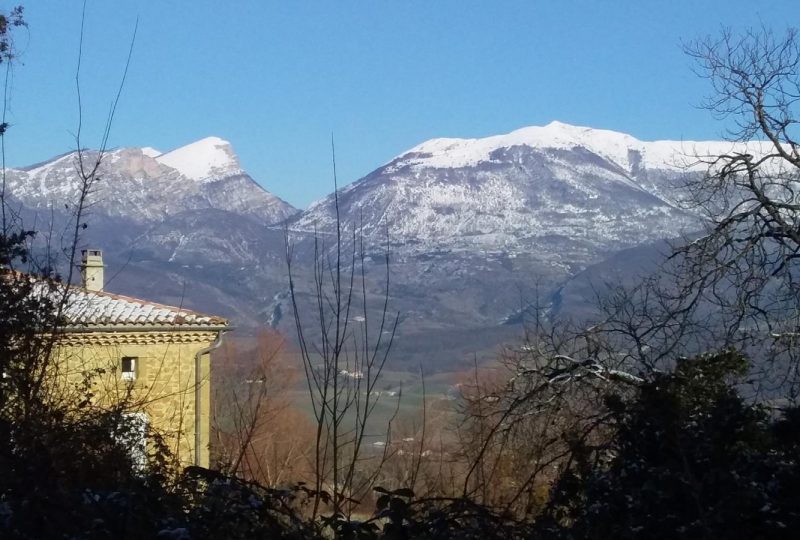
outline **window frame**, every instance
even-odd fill
[[[135,356],[122,356],[120,360],[120,366],[121,378],[123,381],[127,381],[131,382],[137,380],[138,370],[138,362],[139,358]],[[130,360],[130,370],[125,370],[125,362]]]

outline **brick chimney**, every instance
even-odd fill
[[[82,279],[82,287],[90,291],[103,291],[104,285],[104,266],[102,258],[102,250],[87,249],[81,251],[82,258],[80,267]]]

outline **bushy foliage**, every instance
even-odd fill
[[[0,529],[7,538],[302,538],[400,539],[489,538],[716,538],[721,537],[788,538],[800,523],[800,497],[793,488],[800,482],[800,411],[792,409],[779,413],[746,402],[736,391],[739,376],[747,371],[747,360],[733,351],[681,361],[673,372],[658,376],[643,385],[634,400],[608,397],[609,421],[617,433],[606,448],[574,448],[575,462],[565,469],[553,489],[546,513],[535,521],[520,522],[512,516],[465,499],[416,499],[411,489],[377,490],[376,509],[370,518],[357,520],[336,514],[311,521],[307,507],[316,494],[301,484],[277,490],[193,466],[176,478],[153,461],[147,472],[138,471],[113,434],[114,412],[88,414],[77,419],[57,411],[45,420],[8,426],[16,451],[3,456],[5,473],[0,481]]]
[[[611,397],[608,404],[617,435],[596,461],[588,462],[589,452],[575,452],[584,458],[565,471],[554,490],[547,516],[537,524],[546,538],[793,538],[800,525],[800,495],[796,490],[800,476],[797,445],[800,434],[797,408],[780,413],[746,403],[733,386],[749,367],[744,357],[731,351],[680,361],[673,372],[655,377],[641,388],[638,399],[627,403]]]

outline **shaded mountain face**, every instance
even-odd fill
[[[421,361],[436,369],[509,339],[509,329],[532,304],[545,305],[570,297],[570,281],[596,265],[598,278],[602,278],[604,260],[615,255],[615,266],[626,256],[622,250],[699,229],[700,218],[682,209],[680,188],[687,176],[703,174],[694,157],[730,152],[731,143],[643,142],[624,134],[556,123],[482,139],[437,139],[421,143],[337,193],[344,229],[360,224],[366,249],[368,307],[373,317],[378,317],[387,249],[390,257],[391,309],[400,313],[402,321],[396,347],[403,354],[394,361],[415,368]],[[294,337],[291,303],[287,295],[284,231],[288,227],[301,308],[312,306],[314,230],[329,249],[336,232],[333,194],[299,212],[261,187],[243,171],[229,142],[210,137],[164,154],[151,148],[126,148],[107,153],[92,203],[84,244],[103,248],[112,281],[107,289],[231,317],[238,328],[269,324]],[[76,156],[72,153],[41,164],[7,173],[9,191],[26,212],[51,215],[64,222],[77,193]]]

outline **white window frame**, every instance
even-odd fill
[[[137,377],[137,369],[138,357],[132,356],[123,356],[120,361],[121,379],[125,381],[135,381]],[[124,370],[124,366],[125,360],[130,360],[131,364],[131,368],[128,372]]]

